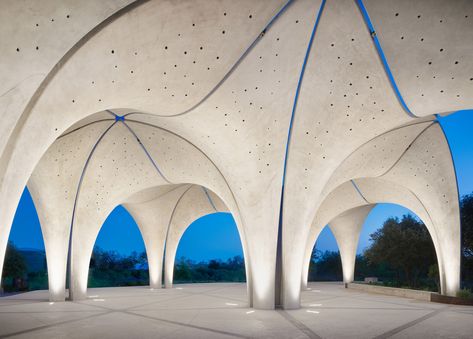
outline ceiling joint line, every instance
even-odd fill
[[[360,196],[366,203],[371,204],[365,197],[360,189],[354,180],[353,178],[352,180],[350,180],[353,186],[357,192]]]
[[[155,114],[151,114],[143,112],[130,112],[124,115],[125,117],[131,115],[151,115],[163,118],[167,118],[176,117],[188,114],[197,108],[201,105],[217,91],[223,84],[234,72],[241,63],[254,48],[280,16],[287,10],[294,1],[295,0],[288,0],[270,20],[255,39],[251,43],[242,54],[231,67],[227,73],[223,77],[203,98],[191,107],[186,110],[179,113],[169,115]]]
[[[407,105],[402,96],[391,71],[389,65],[382,48],[375,29],[372,23],[368,13],[364,5],[362,0],[356,0],[366,25],[368,27],[370,34],[375,46],[379,57],[382,62],[383,67],[391,85],[399,102],[405,111],[408,115],[414,118],[419,118],[414,114],[413,114]]]
[[[57,139],[61,139],[62,138],[78,131],[84,128],[92,125],[98,123],[108,121],[114,121],[114,119],[101,119],[99,120],[93,121],[91,122],[76,128],[66,133],[64,133],[57,138]]]
[[[219,212],[216,207],[213,201],[210,196],[208,191],[205,187],[201,186],[201,187],[203,190],[208,200],[212,207],[215,211],[215,212]]]
[[[435,118],[436,118],[435,122],[438,124],[447,143],[451,159],[454,172],[458,201],[460,201],[461,200],[459,187],[456,162],[455,163],[455,158],[454,158],[451,145],[448,139],[443,126],[441,122],[442,118],[439,114],[435,114]]]
[[[41,82],[39,86],[31,97],[20,116],[13,132],[12,135],[16,133],[23,128],[28,117],[46,89],[53,79],[76,52],[103,29],[130,11],[149,1],[150,0],[137,0],[124,6],[94,27],[75,43],[52,68],[46,76]],[[11,152],[5,153],[0,156],[0,163],[5,163],[11,156]],[[10,149],[11,143],[15,142],[10,137],[4,149]],[[0,171],[4,171],[1,167]]]
[[[412,126],[427,123],[433,120],[425,121],[419,121],[415,121],[405,125],[399,126],[397,127],[382,133],[367,141],[359,146],[354,150],[339,164],[337,166],[333,172],[334,173],[338,171],[338,170],[353,154],[357,153],[360,149],[368,144],[372,141],[379,137],[388,135],[388,134],[401,129]],[[333,174],[332,175],[330,178],[332,178]],[[325,190],[326,186],[324,186]]]
[[[211,164],[218,172],[221,176],[224,181],[226,186],[230,193],[234,203],[237,209],[238,214],[238,218],[243,221],[241,214],[239,205],[236,199],[234,192],[229,184],[227,179],[222,172],[215,162],[201,149],[193,143],[187,139],[176,133],[172,131],[154,124],[137,120],[133,120],[129,119],[127,121],[146,126],[149,126],[158,130],[166,132],[184,141],[190,145],[207,159]],[[235,212],[231,212],[233,216]],[[241,234],[244,234],[243,229]]]
[[[401,154],[395,162],[385,171],[381,174],[376,177],[381,177],[385,175],[391,171],[401,160],[403,157],[417,140],[421,137],[424,132],[425,132],[437,122],[434,121],[431,123],[422,130],[409,144],[406,148]]]
[[[308,60],[315,36],[316,32],[324,7],[326,0],[322,0],[320,6],[315,14],[315,20],[309,39],[302,64],[296,89],[290,117],[284,157],[282,181],[279,209],[279,217],[277,237],[276,256],[276,275],[275,302],[275,306],[282,306],[282,294],[283,289],[282,287],[283,281],[282,264],[283,246],[282,241],[283,223],[284,196],[286,175],[290,144],[293,126],[299,95],[302,85],[304,75]]]
[[[111,114],[115,119],[118,115],[112,111],[108,109],[105,110],[105,111],[110,114]]]
[[[176,203],[170,215],[166,231],[166,235],[164,245],[163,254],[164,252],[163,259],[163,268],[166,269],[166,253],[167,245],[171,224],[178,206],[181,201],[186,193],[193,187],[193,185],[189,185],[189,186],[180,196],[176,202]]]
[[[71,285],[72,281],[72,249],[73,233],[75,217],[77,205],[81,188],[85,175],[87,169],[91,159],[97,148],[99,144],[107,134],[115,125],[117,122],[115,121],[102,133],[93,146],[86,160],[79,179],[74,201],[71,219],[69,235],[68,253],[67,264],[67,269],[69,277],[69,282]],[[72,289],[69,290],[72,291]]]
[[[316,19],[311,33],[306,51],[300,73],[299,78],[297,85],[290,119],[288,132],[285,152],[282,185],[284,187],[285,178],[287,169],[287,161],[289,153],[289,148],[291,140],[292,132],[296,110],[300,92],[306,67],[315,35],[318,24],[320,20],[321,16],[326,0],[322,0],[321,4],[317,13]]]
[[[116,121],[119,121],[125,125],[126,127],[135,138],[138,143],[147,156],[150,161],[159,174],[168,184],[172,184],[172,182],[167,179],[162,172],[155,161],[154,160],[138,136],[128,124],[126,123],[124,118]]]

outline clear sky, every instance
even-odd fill
[[[238,232],[231,216],[226,213],[218,213],[213,215],[205,216],[194,222],[187,230],[181,239],[176,258],[184,257],[197,261],[219,258],[226,259],[235,255],[242,255],[242,251]],[[457,173],[460,195],[468,194],[473,192],[473,143],[471,137],[473,133],[473,110],[468,111],[461,111],[440,119],[440,122],[444,129],[451,147]],[[115,250],[124,255],[134,251],[140,252],[144,250],[144,244],[138,229],[134,221],[124,208],[119,206],[110,215],[104,224],[98,236],[96,244],[106,250]],[[44,248],[39,222],[29,192],[25,190],[19,204],[10,235],[10,239],[20,248]],[[384,220],[391,216],[402,216],[410,211],[400,206],[389,204],[379,204],[369,215],[363,227],[358,248],[359,253],[369,244],[369,235],[375,230],[381,226]],[[317,248],[321,250],[338,250],[335,240],[329,229],[325,228],[317,242]]]

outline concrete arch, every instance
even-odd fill
[[[99,227],[114,207],[123,202],[130,196],[152,187],[168,185],[171,180],[179,182],[204,182],[227,198],[236,213],[238,208],[231,204],[232,194],[220,173],[196,148],[176,135],[161,129],[157,130],[137,124],[117,121],[107,113],[101,113],[85,120],[68,129],[51,147],[41,161],[30,180],[29,186],[40,206],[44,224],[51,235],[47,237],[47,248],[55,248],[53,256],[60,262],[56,266],[64,268],[58,268],[51,274],[58,283],[52,299],[63,299],[65,267],[70,226],[65,220],[73,220],[74,232],[72,246],[79,240],[78,254],[71,253],[78,270],[72,271],[76,279],[70,279],[77,284],[72,286],[72,298],[76,287],[81,291],[79,298],[85,294],[88,261]],[[193,162],[194,166],[183,166],[183,157]],[[141,222],[141,231],[145,233],[150,230]],[[158,137],[161,148],[152,148]],[[134,211],[140,207],[129,203],[128,207]],[[159,256],[154,252],[152,260],[159,260]],[[157,247],[147,243],[150,248]],[[136,197],[130,201],[137,201]]]
[[[459,257],[460,235],[459,212],[455,174],[447,141],[438,123],[427,120],[403,126],[382,134],[359,147],[339,164],[325,184],[322,195],[324,199],[320,206],[310,229],[304,257],[302,287],[306,286],[309,259],[315,240],[323,227],[339,215],[355,207],[384,202],[395,203],[410,209],[422,219],[429,231],[436,249],[439,265],[442,293],[453,295],[459,286]],[[447,222],[453,227],[447,228],[441,225]],[[413,184],[413,181],[421,181],[423,185]],[[434,191],[426,197],[425,193],[430,190]],[[347,238],[354,237],[349,231]],[[443,178],[438,181],[433,178]]]
[[[326,226],[316,227],[315,233],[310,236],[315,237],[308,259],[306,252],[306,257],[304,261],[303,273],[301,285],[302,290],[307,289],[311,256],[312,256],[312,251],[320,234],[325,227],[329,228],[334,236],[339,250],[342,266],[343,282],[348,283],[353,282],[354,278],[356,254],[360,233],[365,220],[375,205],[373,204],[367,204],[347,210],[331,220]]]
[[[383,134],[361,146],[343,161],[328,180],[324,190],[325,198],[312,224],[308,239],[302,274],[303,279],[302,286],[306,286],[307,273],[309,256],[316,238],[324,226],[355,207],[385,202],[394,203],[408,208],[418,215],[427,227],[432,238],[437,254],[439,265],[442,293],[453,294],[459,285],[459,261],[460,231],[456,181],[453,165],[449,159],[450,149],[438,122],[424,121],[398,128]],[[447,222],[452,226],[448,229],[441,225]],[[347,238],[354,237],[353,232],[347,232]],[[425,192],[429,190],[436,191],[426,196]],[[342,223],[349,223],[347,218],[342,218]],[[421,181],[422,185],[413,184],[413,181]],[[357,219],[357,215],[354,211],[353,220]],[[414,176],[415,180],[407,179]],[[432,178],[442,178],[437,181]]]
[[[150,283],[151,288],[156,289],[162,287],[162,276],[164,251],[169,220],[171,216],[172,210],[174,205],[179,198],[191,185],[171,185],[152,188],[138,193],[126,200],[123,205],[135,219],[142,233],[145,244],[148,260]]]
[[[176,204],[173,210],[172,217],[170,220],[166,243],[165,262],[165,288],[171,288],[173,283],[173,275],[176,252],[182,236],[191,223],[201,217],[211,213],[229,211],[216,195],[211,193],[200,187],[192,187],[182,195],[180,200]]]
[[[458,211],[454,173],[444,139],[435,125],[430,126],[431,114],[471,107],[471,48],[469,31],[471,3],[465,0],[443,1],[394,2],[365,0],[366,12],[361,1],[264,0],[132,1],[123,0],[95,2],[45,0],[39,5],[32,0],[21,2],[6,0],[6,10],[0,13],[0,34],[5,62],[1,62],[0,106],[5,108],[0,129],[0,263],[3,259],[10,227],[22,190],[28,181],[50,229],[50,247],[63,254],[71,237],[65,220],[73,220],[74,231],[94,234],[85,221],[98,224],[109,210],[135,193],[158,186],[190,184],[206,187],[225,201],[245,239],[255,307],[273,309],[277,298],[285,308],[298,308],[305,245],[320,207],[332,190],[353,179],[361,190],[358,178],[377,178],[403,184],[421,201],[439,230],[439,238],[449,239],[441,251],[449,252],[445,267],[450,295],[455,290],[457,263]],[[94,156],[89,159],[92,151],[110,162],[104,172]],[[83,175],[83,167],[68,164],[89,162],[89,175]],[[72,242],[73,252],[81,251],[77,239]],[[410,19],[412,7],[419,13]],[[366,25],[367,12],[373,25]],[[64,212],[55,212],[55,206],[61,206]],[[159,242],[148,246],[159,248]]]
[[[336,238],[341,254],[345,259],[343,263],[345,282],[350,282],[349,278],[354,270],[354,262],[356,254],[356,247],[362,225],[366,217],[376,203],[393,203],[406,207],[415,213],[425,224],[430,234],[436,251],[439,268],[441,287],[441,293],[450,294],[449,290],[458,288],[454,285],[459,284],[459,270],[452,276],[447,277],[449,273],[446,269],[446,262],[449,258],[439,233],[441,227],[432,220],[427,209],[419,199],[409,190],[400,185],[378,178],[365,178],[356,180],[356,188],[352,181],[343,184],[330,193],[322,205],[311,229],[310,237],[306,246],[301,287],[306,288],[310,258],[314,244],[322,229],[329,224]],[[448,284],[454,281],[453,286]],[[456,263],[448,263],[451,265]]]

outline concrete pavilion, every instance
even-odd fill
[[[437,253],[442,294],[455,295],[460,283],[460,231],[458,189],[450,150],[438,117],[473,107],[473,1],[465,0],[326,0],[175,0],[103,0],[0,0],[0,110],[0,272],[13,218],[24,186],[30,190],[40,219],[46,249],[50,302],[66,300],[66,275],[70,276],[69,297],[74,301],[86,300],[88,267],[95,239],[105,219],[117,205],[123,205],[134,217],[144,238],[150,268],[151,288],[172,287],[174,258],[180,238],[191,222],[201,216],[221,210],[231,213],[237,225],[245,257],[247,306],[257,309],[298,309],[301,305],[301,290],[305,290],[311,250],[322,228],[329,223],[341,251],[344,282],[352,282],[359,231],[368,213],[378,203],[396,203],[412,210],[427,226]]]

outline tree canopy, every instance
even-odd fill
[[[385,221],[382,227],[370,235],[372,243],[370,247],[363,253],[369,263],[377,265],[387,264],[396,274],[398,280],[407,282],[408,285],[414,287],[418,285],[419,276],[426,276],[431,265],[436,265],[437,263],[434,246],[430,236],[424,224],[416,219],[411,215],[404,215],[400,221],[398,218],[390,218]]]

